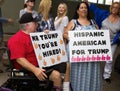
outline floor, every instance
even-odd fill
[[[120,74],[116,72],[113,70],[112,73],[111,80],[111,84],[106,83],[103,79],[103,91],[120,91]],[[104,63],[102,65],[104,68]]]
[[[110,84],[106,83],[103,79],[103,91],[120,91],[120,73],[119,75],[116,71],[115,73],[113,69],[111,80],[113,82]],[[0,68],[2,68],[4,72],[2,73],[0,73],[0,86],[9,78],[10,74],[9,72],[6,72],[6,68],[8,67],[4,66],[0,61]],[[103,69],[104,65],[105,62],[102,63],[102,67]]]
[[[10,74],[10,73],[6,71],[7,67],[8,66],[4,66],[1,61],[0,63],[0,69],[4,70],[3,71],[3,73],[0,73],[0,86],[9,78]]]

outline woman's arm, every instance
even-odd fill
[[[95,5],[91,3],[89,9],[90,7],[90,9],[94,14],[94,18],[96,22],[99,27],[100,28],[101,28],[101,24],[104,19],[108,17],[110,13],[109,12],[109,11],[102,9],[99,8]]]
[[[0,17],[0,22],[8,22],[8,20],[9,19],[5,18]]]
[[[69,40],[68,33],[68,31],[72,30],[74,26],[74,22],[72,21],[70,21],[64,31],[63,34],[64,39]]]

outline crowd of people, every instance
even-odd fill
[[[101,63],[100,61],[96,62],[84,62],[70,63],[69,60],[69,39],[68,32],[71,31],[90,30],[105,29],[109,29],[110,35],[110,39],[112,55],[113,57],[117,47],[117,43],[114,43],[114,39],[116,36],[120,31],[120,2],[113,2],[111,6],[110,7],[110,11],[104,10],[99,8],[95,5],[91,3],[86,0],[79,2],[76,8],[75,13],[73,19],[69,20],[68,15],[67,17],[68,8],[67,4],[65,2],[61,2],[58,6],[57,11],[57,15],[54,19],[51,14],[52,0],[41,0],[39,4],[38,11],[35,11],[34,8],[35,4],[35,0],[25,0],[25,2],[24,9],[21,9],[19,15],[19,22],[21,27],[20,27],[19,31],[8,40],[8,47],[10,51],[11,56],[10,57],[13,62],[16,69],[19,69],[24,68],[29,71],[33,73],[39,80],[44,80],[48,78],[53,81],[54,85],[54,87],[59,88],[55,90],[57,91],[61,91],[61,87],[64,91],[71,91],[70,89],[70,85],[71,83],[72,90],[75,91],[102,91],[102,78]],[[47,34],[48,33],[52,31],[59,31],[63,34],[63,38],[65,41],[65,45],[68,59],[67,61],[50,67],[40,68],[39,69],[37,61],[31,41],[30,37],[30,33],[37,32],[43,32]],[[112,69],[113,60],[109,60],[111,61],[106,61],[105,67],[104,68],[103,77],[107,83],[111,83],[111,78],[110,80]],[[94,15],[94,19],[91,19],[89,14],[91,9],[92,12],[93,10]],[[65,74],[64,80],[62,83],[61,73]],[[49,73],[51,74],[46,74],[46,71],[50,69],[52,69],[53,70]]]

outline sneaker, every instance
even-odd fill
[[[107,79],[103,79],[109,84],[111,83],[111,79],[109,78],[105,78]]]

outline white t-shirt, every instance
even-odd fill
[[[64,28],[65,27],[66,27],[69,21],[68,17],[66,16],[64,17],[62,17],[58,19],[58,17],[56,17],[54,22],[55,28],[55,30],[60,30],[63,34]],[[61,22],[59,25],[60,20]],[[62,22],[61,20],[62,18]]]

